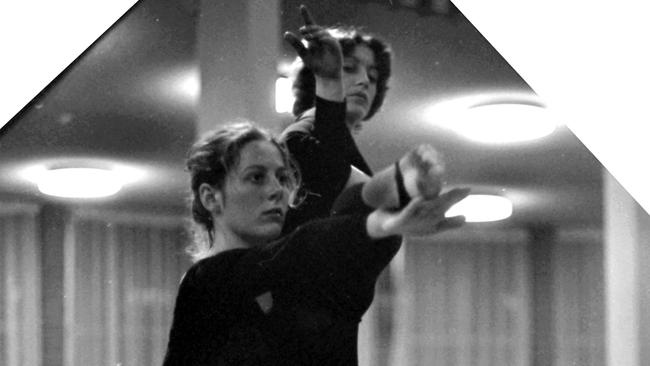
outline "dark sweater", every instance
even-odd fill
[[[362,204],[359,185],[343,192],[335,206],[336,216],[307,223],[291,234],[263,248],[237,249],[226,251],[197,263],[190,268],[181,282],[164,366],[221,365],[357,365],[357,337],[359,320],[372,302],[375,282],[379,274],[399,249],[400,239],[395,237],[374,241],[367,236],[365,225],[369,209]],[[268,313],[263,312],[255,299],[262,294],[272,297],[272,305]]]
[[[309,110],[298,117],[296,121],[284,131],[281,138],[286,144],[293,158],[298,164],[301,172],[302,180],[301,193],[305,198],[303,203],[297,208],[289,210],[284,227],[284,232],[289,233],[302,224],[316,218],[324,218],[328,216],[334,202],[343,189],[350,175],[351,165],[371,176],[372,172],[360,152],[345,122],[346,109],[345,102],[332,102],[316,97],[315,108]]]

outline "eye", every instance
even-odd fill
[[[348,59],[346,60],[344,60],[342,68],[344,72],[349,73],[354,73],[358,71],[357,62],[353,61],[355,60]]]
[[[378,71],[375,69],[370,69],[367,74],[368,76],[369,81],[372,83],[376,83],[378,80]]]
[[[281,172],[277,174],[277,178],[281,185],[287,187],[291,185],[291,179],[288,173],[286,172]]]
[[[347,73],[355,73],[357,70],[356,65],[343,65],[343,71]]]
[[[261,172],[255,172],[253,173],[252,173],[247,176],[247,180],[254,184],[263,184],[265,181],[265,174]]]

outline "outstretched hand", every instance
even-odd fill
[[[343,58],[341,47],[337,40],[326,30],[314,22],[306,7],[301,4],[300,11],[304,21],[304,25],[299,30],[307,45],[302,42],[301,38],[291,32],[284,32],[284,39],[294,48],[305,65],[313,72],[315,76],[330,79],[340,79],[341,77]]]
[[[442,231],[458,227],[464,224],[465,220],[464,216],[445,217],[445,212],[454,205],[469,195],[469,189],[453,189],[448,192],[432,199],[426,199],[419,197],[412,199],[408,205],[398,212],[393,212],[381,210],[374,211],[374,214],[379,223],[384,234],[391,235],[422,236],[430,235]]]

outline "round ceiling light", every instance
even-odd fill
[[[491,104],[472,107],[459,114],[459,118],[455,120],[453,129],[470,139],[481,142],[492,143],[508,143],[535,140],[551,134],[557,128],[551,121],[544,107],[522,104],[501,103],[503,104]]]
[[[94,198],[111,196],[115,194],[122,188],[123,184],[120,176],[109,170],[90,168],[61,168],[43,171],[37,179],[36,183],[40,191],[45,194],[59,197],[74,198]]]
[[[41,193],[57,197],[72,198],[95,198],[111,196],[117,193],[125,186],[135,184],[147,179],[148,171],[147,167],[97,159],[78,158],[58,158],[50,160],[36,161],[18,169],[16,174],[24,180],[33,183]]]
[[[426,119],[472,140],[485,143],[511,143],[528,141],[541,138],[552,133],[557,127],[554,119],[549,112],[535,96],[517,94],[493,95],[486,94],[458,98],[436,104],[425,110]]]
[[[446,213],[446,217],[450,217],[460,215],[464,215],[467,222],[486,222],[502,220],[511,216],[513,211],[513,206],[510,200],[504,197],[492,195],[470,195],[449,209]]]

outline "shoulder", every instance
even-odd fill
[[[298,135],[311,134],[314,129],[315,114],[315,110],[313,108],[306,111],[296,118],[296,121],[291,124],[282,132],[281,136],[281,140],[286,141],[292,137]]]
[[[211,282],[228,275],[240,260],[248,251],[247,249],[234,249],[230,250],[227,250],[210,257],[205,258],[192,265],[185,275],[184,282],[197,285],[207,281]]]

